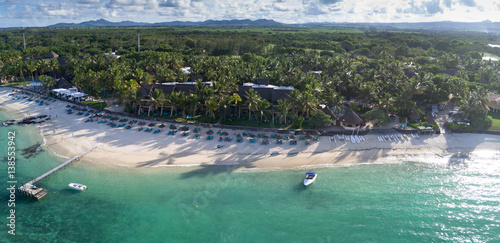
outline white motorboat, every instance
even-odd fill
[[[73,189],[83,191],[87,189],[88,188],[84,185],[76,183],[70,183],[68,186]]]
[[[306,176],[303,182],[305,186],[307,186],[313,183],[315,180],[317,176],[318,175],[314,172],[306,172]]]

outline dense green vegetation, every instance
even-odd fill
[[[366,31],[322,28],[249,28],[153,27],[149,28],[90,28],[68,29],[31,29],[26,32],[26,49],[23,48],[22,30],[5,30],[0,32],[0,55],[1,77],[14,81],[19,81],[40,79],[46,87],[54,87],[55,81],[47,77],[59,78],[63,76],[76,86],[95,98],[114,97],[129,106],[130,112],[139,101],[138,91],[141,84],[190,81],[192,76],[201,76],[203,81],[214,81],[212,88],[199,84],[194,94],[179,93],[163,94],[159,89],[150,95],[150,103],[159,111],[166,105],[176,106],[183,117],[201,115],[202,119],[214,120],[221,116],[224,123],[238,123],[229,120],[234,108],[242,106],[248,108],[246,123],[251,118],[264,122],[272,118],[285,125],[302,126],[303,122],[314,118],[314,127],[328,122],[322,114],[317,112],[317,104],[325,104],[337,111],[346,109],[343,102],[354,99],[367,110],[375,107],[387,113],[394,113],[406,117],[420,105],[448,102],[451,97],[460,106],[465,118],[474,118],[472,125],[483,129],[487,128],[489,119],[482,113],[473,112],[485,106],[487,91],[500,92],[499,62],[482,61],[482,53],[500,54],[500,49],[487,46],[487,43],[498,43],[497,36],[480,33],[468,34],[461,33],[399,32],[378,31],[371,29]],[[259,78],[268,78],[271,84],[281,86],[293,86],[294,90],[288,98],[273,104],[252,91],[241,97],[234,93],[238,86],[248,82],[254,82]],[[44,61],[33,57],[43,57],[51,50],[68,59],[62,64],[55,59]],[[388,121],[381,113],[372,113],[375,123],[383,124]],[[112,51],[122,56],[118,59],[103,55]],[[180,67],[191,66],[191,74],[183,73]],[[137,44],[140,35],[140,53]]]

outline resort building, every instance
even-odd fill
[[[350,110],[347,112],[337,120],[337,125],[341,126],[345,129],[350,130],[360,129],[358,128],[364,123],[363,119],[358,116],[353,110]]]
[[[495,112],[499,112],[500,110],[500,95],[498,94],[489,93],[488,95],[488,99],[489,101],[487,105],[488,105],[489,111]]]

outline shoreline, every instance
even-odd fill
[[[331,141],[325,136],[321,136],[319,141],[310,141],[310,145],[305,145],[303,140],[296,145],[292,145],[286,140],[280,145],[274,143],[274,139],[270,139],[270,144],[261,146],[259,138],[257,143],[250,144],[247,138],[243,138],[243,143],[229,142],[219,142],[217,134],[214,134],[214,140],[209,141],[205,139],[207,128],[201,127],[201,139],[194,139],[192,129],[201,126],[188,125],[191,131],[190,136],[168,135],[168,122],[162,132],[155,134],[138,131],[136,123],[130,131],[123,128],[114,128],[95,122],[84,123],[87,117],[66,114],[65,107],[69,103],[59,100],[48,105],[40,106],[25,99],[12,100],[10,87],[1,87],[0,92],[0,102],[7,111],[18,118],[29,115],[37,115],[44,114],[53,116],[51,120],[37,125],[46,147],[58,156],[68,158],[98,144],[98,148],[82,158],[93,163],[116,167],[147,168],[230,166],[233,171],[272,170],[297,170],[301,169],[362,164],[390,163],[400,161],[425,161],[430,160],[446,162],[460,154],[488,151],[500,152],[500,136],[485,134],[446,134],[421,136],[420,139],[409,138],[391,142],[379,142],[376,134],[364,135],[365,140],[359,143]],[[228,130],[229,136],[234,136],[246,130]],[[221,148],[216,147],[220,144],[225,146]],[[211,130],[217,131],[218,127]]]

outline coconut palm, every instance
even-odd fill
[[[56,80],[53,77],[49,76],[41,75],[40,77],[40,81],[44,88],[44,90],[52,89],[55,85],[56,84]]]
[[[282,99],[277,101],[278,104],[276,108],[278,112],[277,114],[278,120],[281,123],[286,123],[287,119],[287,116],[290,110],[291,106],[291,104],[286,100]]]
[[[219,108],[220,107],[218,102],[217,102],[213,99],[207,99],[209,100],[205,100],[205,105],[207,113],[211,115],[208,119],[215,118],[215,110],[216,112]]]
[[[246,92],[245,98],[246,102],[245,103],[247,106],[249,110],[249,120],[251,117],[251,112],[255,112],[254,113],[259,110],[262,104],[262,99],[260,95],[253,89],[248,89],[250,90]]]
[[[312,93],[311,91],[304,91],[300,97],[300,105],[299,107],[302,112],[302,115],[306,114],[305,115],[305,117],[309,117],[309,115],[310,111],[317,110],[318,100]]]

